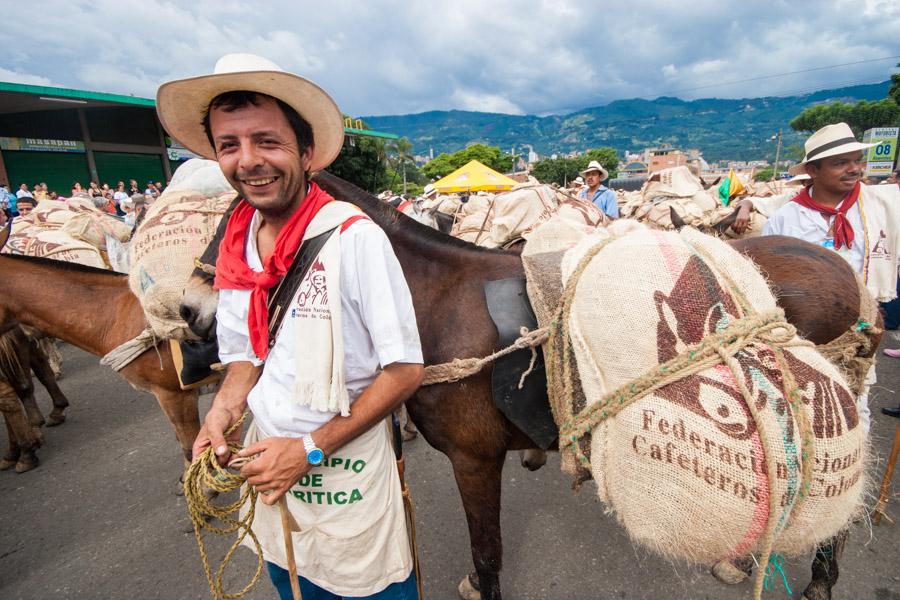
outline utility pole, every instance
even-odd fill
[[[780,155],[780,151],[782,143],[782,129],[779,129],[777,141],[775,162],[771,181],[775,181],[777,177],[778,171],[778,167]]]
[[[516,160],[515,147],[514,145],[511,149],[512,161],[512,174],[515,175],[516,173]]]

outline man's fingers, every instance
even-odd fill
[[[247,457],[259,454],[265,451],[268,447],[265,440],[252,444],[244,448],[238,452],[238,456],[243,457]]]

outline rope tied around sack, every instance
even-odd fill
[[[764,344],[772,348],[783,377],[783,393],[792,410],[800,435],[800,464],[801,480],[786,518],[778,519],[780,504],[775,492],[777,488],[777,471],[773,460],[765,460],[768,490],[769,511],[760,543],[761,564],[768,565],[777,533],[791,522],[808,496],[811,487],[815,439],[800,391],[783,355],[785,348],[801,346],[812,347],[811,343],[797,337],[796,329],[786,321],[783,310],[776,308],[757,313],[728,274],[720,271],[712,258],[702,249],[690,244],[708,266],[726,286],[742,309],[743,315],[721,331],[707,336],[699,343],[688,347],[680,354],[617,389],[575,414],[563,419],[567,401],[573,397],[575,381],[573,366],[575,360],[570,331],[571,312],[579,282],[593,259],[609,244],[619,238],[610,237],[590,248],[578,263],[567,282],[558,307],[550,324],[548,341],[545,347],[549,396],[556,421],[561,423],[559,441],[560,452],[571,451],[582,465],[589,466],[590,462],[579,444],[581,439],[599,425],[636,401],[667,385],[720,364],[728,367],[754,422],[766,457],[771,456],[777,436],[762,417],[755,398],[745,382],[736,354],[753,344]],[[754,598],[761,599],[766,569],[759,569],[754,588]]]
[[[240,489],[246,480],[234,470],[251,459],[235,459],[226,468],[219,465],[214,449],[210,446],[192,462],[186,474],[184,484],[184,495],[194,530],[204,570],[214,599],[236,599],[246,595],[259,580],[264,567],[263,552],[257,537],[251,528],[255,514],[255,507],[258,493],[253,486],[247,486],[242,490],[238,499],[231,503],[217,506],[205,493],[207,489],[224,494]],[[243,540],[249,536],[254,546],[257,557],[257,568],[250,581],[239,592],[231,593],[224,591],[223,577],[225,570]],[[240,533],[228,550],[214,576],[206,549],[203,533],[204,529],[216,535],[228,535],[239,531]],[[225,433],[226,437],[238,429],[250,413],[245,412]],[[242,518],[229,517],[249,501],[247,514]],[[238,442],[228,442],[228,448],[233,454],[238,452],[244,447]],[[225,525],[219,528],[211,524],[212,519],[217,519]]]

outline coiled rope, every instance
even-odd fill
[[[230,504],[216,505],[206,493],[207,489],[224,494],[240,489],[245,479],[234,470],[251,459],[240,459],[233,461],[226,468],[219,465],[214,449],[209,447],[191,463],[186,474],[183,487],[190,518],[192,522],[204,569],[214,600],[230,600],[240,598],[249,592],[258,581],[263,571],[264,563],[262,548],[251,527],[253,522],[258,492],[249,484],[242,490],[238,499]],[[257,568],[251,579],[240,591],[232,593],[224,591],[223,578],[226,568],[240,544],[248,535],[254,545],[257,556]],[[227,535],[240,532],[224,557],[214,576],[207,552],[203,534],[204,530],[217,535]],[[226,438],[240,427],[250,413],[246,413],[224,433]],[[249,501],[247,514],[241,519],[229,516],[238,511]],[[244,447],[238,442],[228,442],[228,448],[233,454],[238,452]],[[213,519],[219,520],[224,526],[211,525]]]

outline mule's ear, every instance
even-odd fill
[[[680,230],[687,225],[685,222],[678,214],[673,205],[670,205],[670,218],[673,226],[676,230]]]
[[[734,209],[732,213],[727,216],[714,225],[713,228],[718,234],[724,235],[725,232],[735,221],[739,211],[739,206]]]

